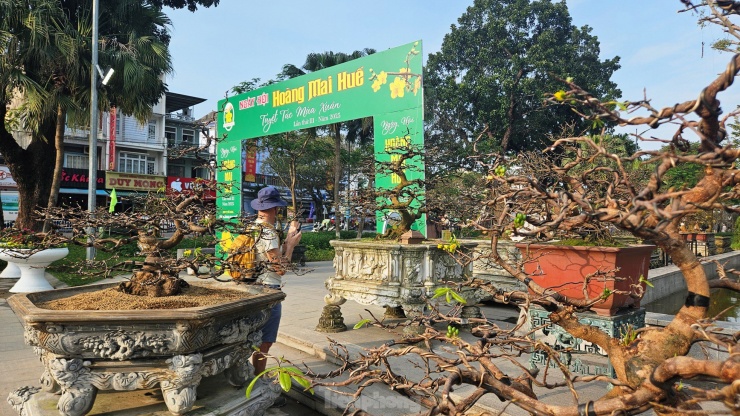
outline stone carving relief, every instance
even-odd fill
[[[24,334],[27,343],[59,355],[78,355],[84,352],[92,352],[96,357],[113,360],[127,360],[144,357],[173,355],[181,351],[195,350],[211,345],[223,343],[234,343],[244,339],[257,328],[265,323],[269,315],[269,310],[261,310],[249,317],[228,321],[220,328],[211,321],[207,321],[209,325],[193,325],[185,321],[177,323],[172,331],[144,331],[121,329],[109,331],[94,331],[80,332],[74,331],[47,333],[31,326],[26,326]]]
[[[7,401],[13,409],[17,412],[19,416],[28,416],[29,414],[25,407],[28,401],[33,394],[37,393],[40,389],[37,387],[28,386],[24,386],[10,393],[7,399]]]
[[[169,342],[171,341],[161,334],[149,334],[137,331],[116,330],[105,334],[101,336],[91,336],[81,337],[73,341],[74,344],[79,345],[80,350],[91,351],[98,357],[116,360],[126,360],[136,356],[146,357],[152,354],[161,355],[168,353],[170,351]]]
[[[342,262],[346,268],[345,272],[341,277],[345,279],[355,279],[381,281],[387,280],[389,275],[389,269],[387,260],[387,256],[377,250],[367,249],[359,250],[343,250],[343,258]],[[338,253],[335,258],[340,256]]]
[[[62,415],[77,416],[87,413],[92,406],[98,390],[113,390],[122,391],[154,388],[159,384],[169,410],[174,413],[180,414],[191,409],[196,399],[196,390],[202,378],[224,372],[229,383],[239,386],[244,385],[253,373],[248,362],[253,347],[261,342],[261,332],[250,334],[248,342],[235,345],[226,351],[206,360],[202,354],[176,355],[166,360],[167,368],[155,368],[143,370],[137,365],[137,371],[121,371],[113,372],[97,370],[90,361],[74,358],[55,358],[45,362],[46,370],[57,385],[61,387],[61,395],[58,406]]]

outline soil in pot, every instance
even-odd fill
[[[243,291],[206,287],[191,283],[189,287],[183,289],[182,293],[174,296],[158,297],[140,296],[123,293],[115,288],[109,288],[98,291],[81,293],[65,298],[56,299],[37,304],[40,308],[56,310],[129,310],[152,309],[172,309],[207,306],[244,298],[251,295]]]

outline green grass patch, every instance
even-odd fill
[[[320,232],[303,232],[300,244],[306,246],[305,258],[307,262],[318,261],[331,261],[334,257],[334,250],[330,243],[331,240],[336,240],[336,235],[334,231],[324,231]],[[355,240],[357,236],[357,231],[340,231],[340,239],[345,240]],[[363,232],[363,240],[370,239],[375,239],[376,233],[372,232]]]
[[[71,287],[93,283],[105,279],[102,275],[89,276],[80,273],[79,269],[85,262],[87,255],[87,248],[76,245],[68,245],[69,254],[64,258],[53,263],[47,268],[47,272],[51,274],[57,279]],[[138,249],[135,243],[130,243],[112,252],[105,252],[97,250],[95,260],[98,261],[105,261],[109,266],[118,263],[129,260],[138,261],[143,261],[144,257],[136,255]],[[117,274],[129,274],[122,271]]]
[[[305,252],[306,262],[329,261],[333,260],[335,252],[333,248],[329,249],[309,249]]]

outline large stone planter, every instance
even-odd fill
[[[40,357],[45,369],[41,379],[44,391],[61,394],[57,406],[62,415],[79,416],[91,411],[98,390],[127,391],[160,387],[169,411],[178,415],[190,411],[196,399],[196,389],[203,377],[223,373],[229,383],[235,386],[244,385],[250,375],[249,358],[255,346],[261,344],[261,329],[267,321],[271,307],[285,298],[282,292],[254,286],[238,286],[236,290],[244,290],[249,297],[212,306],[153,310],[50,310],[37,307],[37,303],[110,287],[117,284],[104,284],[10,296],[8,304],[23,323],[25,341]],[[263,403],[261,410],[247,408],[245,414],[260,414],[270,403]]]
[[[335,240],[330,243],[335,249],[334,266],[336,275],[326,281],[326,287],[329,293],[325,298],[326,304],[316,331],[327,332],[338,332],[346,330],[339,306],[349,299],[365,305],[371,304],[386,307],[388,315],[402,317],[404,313],[413,317],[422,314],[427,300],[433,296],[436,289],[443,286],[445,281],[460,282],[470,278],[472,274],[472,263],[464,261],[459,261],[449,253],[437,247],[438,242],[415,244],[401,244],[394,242],[372,242],[341,240]],[[462,294],[468,301],[467,314],[476,315],[477,292],[469,291]],[[475,244],[462,242],[459,251],[469,252]]]
[[[33,249],[0,249],[0,260],[8,261],[8,268],[12,264],[16,266],[20,271],[20,278],[10,290],[13,293],[28,293],[55,289],[48,282],[45,277],[45,269],[53,262],[64,258],[69,252],[68,247],[39,250]]]
[[[473,277],[479,279],[490,282],[497,290],[506,292],[513,291],[527,291],[526,286],[515,278],[491,259],[491,240],[482,240],[462,239],[458,241],[466,243],[474,244],[473,251]],[[521,253],[513,241],[498,241],[498,254],[505,260],[514,264],[521,258]]]
[[[628,307],[635,308],[639,307],[640,299],[628,295],[639,285],[645,288],[645,283],[640,283],[641,275],[647,280],[651,255],[656,246],[650,245],[638,245],[626,247],[601,247],[567,246],[547,244],[528,244],[520,243],[515,246],[521,250],[524,262],[524,270],[531,279],[542,287],[549,288],[565,296],[577,299],[597,300],[607,290],[627,293],[613,293],[607,299],[593,305],[591,309],[599,315],[607,316],[615,314],[619,309]],[[584,296],[584,287],[585,277],[592,275],[586,287]]]

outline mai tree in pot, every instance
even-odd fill
[[[734,202],[740,195],[739,149],[727,141],[726,121],[736,113],[723,114],[722,110],[735,108],[736,103],[719,104],[740,71],[740,54],[728,58],[727,68],[700,91],[686,91],[687,101],[656,108],[648,100],[620,101],[596,95],[578,86],[578,74],[554,74],[563,87],[544,96],[544,103],[579,115],[589,128],[551,138],[542,155],[482,155],[477,159],[486,169],[489,184],[485,201],[470,206],[477,211],[471,224],[491,234],[491,258],[526,287],[527,291],[501,291],[489,282],[471,280],[463,284],[488,291],[494,299],[527,310],[536,304],[546,312],[550,328],[558,328],[566,338],[584,340],[602,351],[615,372],[578,376],[558,349],[525,336],[531,332],[519,325],[512,329],[500,328],[492,321],[466,320],[477,324],[470,338],[453,329],[463,321],[458,313],[441,314],[437,308],[427,315],[425,332],[409,339],[393,341],[364,351],[359,357],[341,354],[344,364],[332,377],[345,370],[347,379],[329,382],[317,374],[313,386],[359,385],[358,389],[349,393],[355,406],[364,389],[379,382],[427,407],[423,414],[463,415],[489,395],[498,398],[489,413],[508,411],[513,406],[537,415],[600,415],[637,414],[653,410],[659,414],[735,414],[740,406],[740,361],[737,354],[738,333],[719,330],[707,312],[715,287],[740,291],[737,275],[720,267],[719,278],[712,280],[681,236],[679,227],[688,215],[711,210],[738,211]],[[630,328],[612,335],[580,320],[580,316],[616,293],[605,291],[596,296],[575,297],[539,284],[523,263],[538,259],[503,259],[496,248],[501,239],[517,235],[545,240],[619,230],[663,249],[680,271],[688,292],[683,306],[664,327]],[[664,139],[636,135],[639,140],[661,141],[667,148],[625,154],[610,148],[607,123],[651,127],[674,124],[677,128]],[[740,42],[737,20],[740,7],[734,2],[708,2],[699,4],[683,1],[676,6],[706,10],[702,22],[722,24],[730,38],[719,46],[735,49]],[[695,186],[667,187],[663,181],[670,171],[689,163],[703,166],[703,174]],[[522,358],[533,352],[546,355],[547,369],[531,369]],[[639,280],[624,295],[637,300],[646,289]],[[397,363],[412,360],[416,374],[402,373]],[[698,152],[689,151],[691,141],[699,143]],[[458,292],[462,286],[456,281],[448,289]],[[543,8],[548,2],[530,2]],[[374,325],[387,326],[381,321],[369,322]]]

